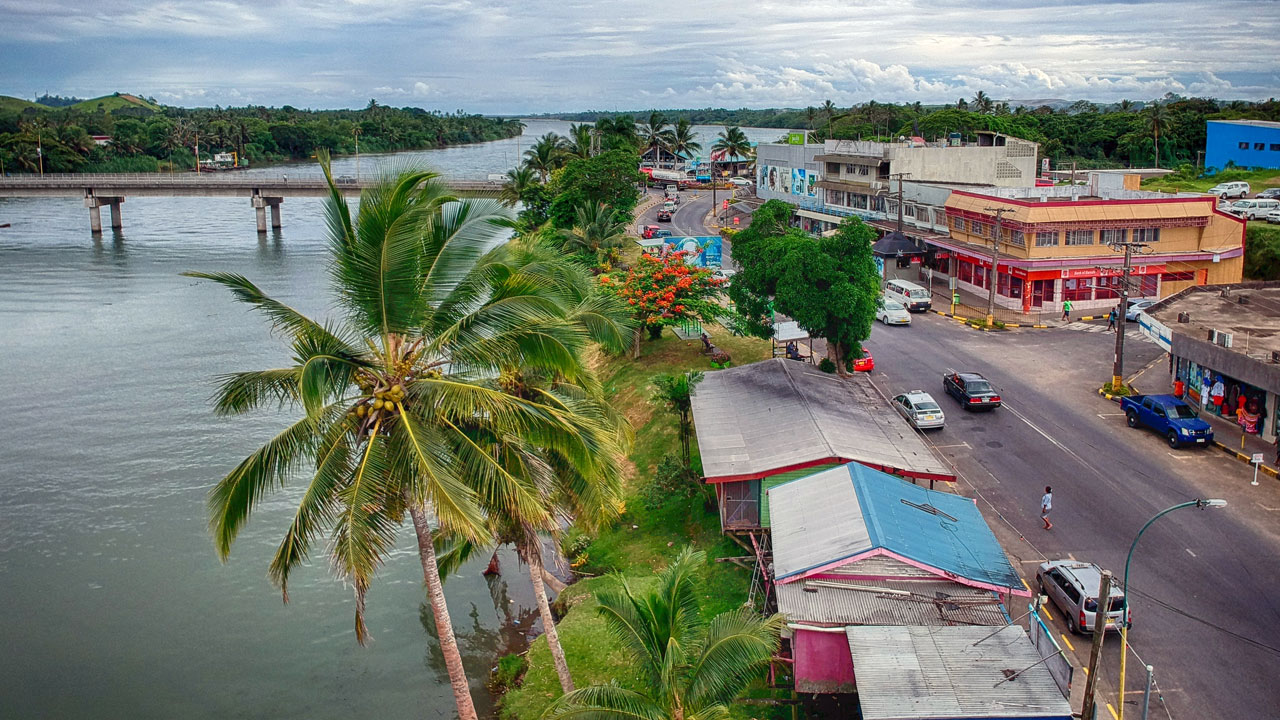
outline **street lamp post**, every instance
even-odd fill
[[[1221,499],[1198,499],[1174,505],[1160,512],[1145,523],[1136,535],[1126,559],[1124,572],[1123,585],[1125,595],[1126,611],[1122,619],[1121,634],[1121,647],[1118,712],[1118,720],[1123,720],[1124,714],[1125,686],[1125,672],[1126,668],[1128,617],[1131,611],[1130,605],[1132,594],[1129,579],[1129,574],[1132,557],[1139,541],[1145,531],[1158,519],[1176,510],[1189,507],[1205,508],[1210,507],[1225,507],[1228,501]],[[1099,598],[1099,608],[1102,612],[1103,603],[1109,603],[1109,599]]]

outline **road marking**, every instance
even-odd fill
[[[1083,464],[1088,465],[1080,457],[1063,444],[1033,423],[1030,420],[1008,404],[1003,404],[1003,407],[1007,409],[1026,424],[1047,440],[1060,449],[1078,460]]]
[[[1101,418],[1125,416],[1125,413],[1097,413],[1097,416]]]
[[[1280,511],[1280,508],[1272,507],[1255,502],[1255,505],[1269,512],[1275,512]]]
[[[1187,548],[1186,551],[1189,554],[1193,557],[1198,557],[1196,555],[1191,549]]]
[[[962,442],[957,444],[941,445],[936,445],[932,446],[936,449],[953,448],[961,447],[968,448],[972,449],[970,445],[966,442]]]
[[[1052,615],[1048,611],[1047,607],[1042,606],[1041,611],[1051,622],[1053,619]]]
[[[1119,720],[1117,713],[1115,709],[1110,702],[1105,705],[1112,716],[1114,720]]]
[[[1189,455],[1184,453],[1180,454],[1166,451],[1168,455],[1178,460],[1188,460],[1193,458]]]
[[[1028,591],[1032,590],[1031,589],[1025,578],[1020,578],[1021,582]]]
[[[1084,672],[1086,676],[1089,674],[1089,670],[1087,666],[1082,666],[1082,668],[1081,668]]]
[[[1069,649],[1073,652],[1075,651],[1074,647],[1070,641],[1065,634],[1060,634],[1060,636]]]

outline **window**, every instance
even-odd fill
[[[1092,299],[1092,288],[1093,278],[1082,278],[1080,279],[1064,279],[1063,298],[1065,300],[1080,301]]]
[[[1090,230],[1071,230],[1066,233],[1065,246],[1076,246],[1089,245],[1093,244],[1094,238],[1094,233]]]
[[[1271,143],[1270,146],[1270,151],[1280,151],[1280,143]]]
[[[1254,143],[1254,150],[1256,150],[1260,151],[1265,149],[1265,144],[1260,142],[1256,143]]]
[[[953,218],[954,230],[961,232],[966,232],[966,220],[963,218]]]
[[[1163,273],[1160,279],[1164,282],[1191,281],[1195,280],[1195,271],[1186,271],[1184,272],[1179,272]]]
[[[970,283],[973,281],[973,265],[969,262],[961,260],[958,264],[958,276],[960,281]]]
[[[1238,144],[1238,148],[1242,150],[1248,150],[1249,148],[1249,143],[1247,142],[1239,142]]]
[[[869,175],[869,167],[865,165],[858,165],[858,175],[865,176]]]
[[[1145,275],[1140,277],[1140,285],[1136,296],[1143,297],[1153,297],[1157,295],[1158,289],[1158,275]]]
[[[851,206],[855,208],[865,210],[869,208],[868,196],[863,194],[851,194],[853,201]]]
[[[1124,243],[1126,235],[1126,230],[1122,229],[1105,229],[1100,231],[1100,243],[1106,245],[1117,243]]]
[[[1041,231],[1036,233],[1036,239],[1035,241],[1036,247],[1051,247],[1059,245],[1059,231]]]
[[[1159,241],[1159,228],[1140,228],[1133,230],[1132,238],[1134,242],[1155,243]]]
[[[847,175],[853,175],[855,172],[855,166],[851,164],[844,164],[844,173]]]
[[[971,221],[971,230],[972,234],[984,237],[989,237],[991,234],[991,224],[973,220],[975,221]]]
[[[1119,299],[1123,281],[1122,276],[1098,277],[1094,282],[1096,289],[1095,299]]]
[[[915,218],[916,216],[916,210],[915,206],[907,205],[904,204],[903,213],[904,217]]]
[[[1004,272],[998,274],[997,285],[997,293],[1002,296],[1017,299],[1021,299],[1023,292],[1023,280]]]
[[[1024,233],[1020,230],[1004,230],[1005,241],[1010,244],[1020,247],[1025,247]]]

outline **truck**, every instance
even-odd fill
[[[1211,426],[1197,415],[1193,409],[1175,395],[1135,395],[1122,398],[1121,405],[1129,428],[1144,426],[1163,435],[1171,447],[1176,449],[1184,445],[1208,445],[1213,443],[1213,432]]]

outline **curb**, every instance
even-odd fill
[[[1123,396],[1115,395],[1111,393],[1104,392],[1103,388],[1099,388],[1097,391],[1099,395],[1110,401],[1120,403]],[[1141,394],[1131,384],[1130,387],[1135,392],[1132,394]]]
[[[1005,328],[1047,329],[1054,327],[1049,325],[1039,324],[1026,324],[1006,322]],[[943,317],[949,318],[965,324],[970,318],[965,317],[938,310],[930,310],[934,313]]]

